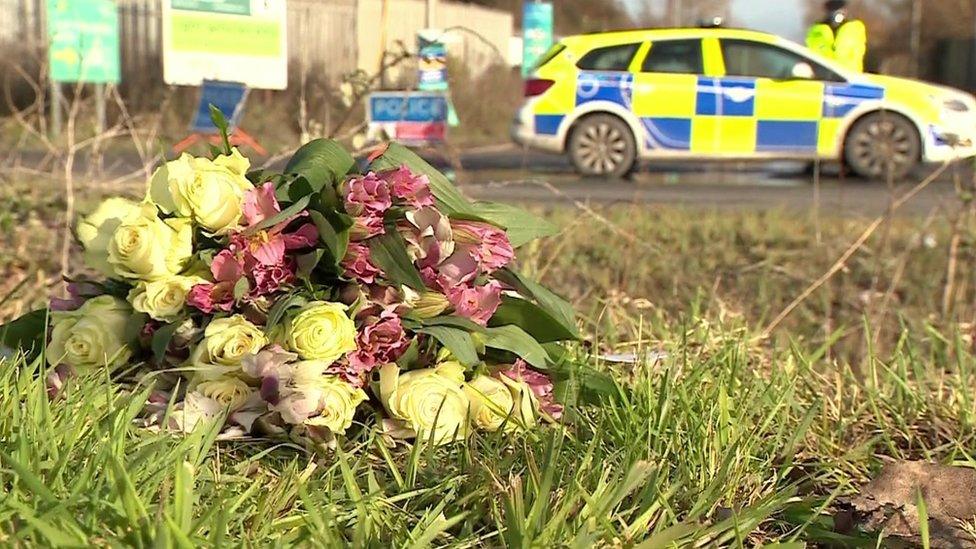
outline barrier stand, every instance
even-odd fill
[[[263,157],[267,152],[257,140],[238,125],[243,114],[249,90],[243,83],[205,80],[201,88],[200,99],[190,128],[191,134],[173,146],[174,153],[180,153],[197,143],[205,141],[218,146],[222,140],[218,129],[214,124],[210,115],[210,106],[215,107],[223,113],[228,122],[228,140],[232,146],[247,146]]]

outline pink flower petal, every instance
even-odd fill
[[[318,230],[312,223],[305,223],[293,232],[282,235],[285,247],[288,250],[311,247],[315,245],[318,241]]]
[[[269,240],[260,244],[252,250],[251,255],[260,263],[264,265],[278,265],[283,262],[286,248],[285,240],[280,236],[270,237]]]
[[[213,259],[211,266],[211,272],[216,282],[235,282],[243,276],[244,272],[244,266],[232,251],[225,249],[218,253]]]
[[[245,193],[242,206],[244,216],[248,224],[252,226],[272,217],[281,211],[275,196],[275,191],[273,183],[267,182],[260,186]]]

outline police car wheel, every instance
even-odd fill
[[[899,179],[909,174],[919,162],[921,147],[920,137],[914,125],[907,119],[900,115],[892,113],[873,113],[857,121],[851,129],[846,138],[844,156],[848,167],[859,176],[869,179],[883,180],[889,177]]]
[[[585,118],[574,127],[569,140],[569,155],[577,171],[584,176],[624,177],[633,169],[636,158],[636,147],[633,135],[629,127],[619,118],[609,115],[593,115]]]

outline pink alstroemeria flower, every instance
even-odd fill
[[[378,366],[393,362],[398,359],[409,346],[400,318],[396,313],[390,310],[385,310],[377,317],[372,317],[368,319],[364,327],[360,329],[356,339],[357,350],[348,355],[349,363],[349,368],[354,376],[358,377],[373,370]]]
[[[407,166],[404,165],[398,168],[382,172],[378,175],[389,184],[390,191],[393,196],[406,202],[410,207],[418,209],[434,205],[434,198],[429,187],[429,180],[427,176],[414,174]]]
[[[312,223],[304,223],[294,230],[285,232],[292,220],[308,214],[302,212],[269,228],[255,231],[250,229],[232,234],[227,248],[219,252],[212,261],[211,270],[214,282],[194,286],[188,294],[188,304],[208,313],[214,310],[230,311],[233,306],[233,289],[238,281],[246,276],[250,283],[249,299],[272,293],[284,285],[293,282],[295,277],[295,260],[285,255],[289,251],[314,246],[318,239],[318,231]],[[274,185],[269,182],[246,193],[243,202],[244,215],[250,228],[279,214],[281,209],[274,194]]]
[[[480,269],[488,274],[505,266],[513,260],[515,255],[514,250],[505,231],[492,225],[480,222],[452,220],[451,225],[458,251],[469,255],[477,261]]]
[[[341,263],[344,270],[344,275],[348,278],[364,284],[373,284],[377,278],[383,274],[380,268],[375,265],[371,259],[369,247],[367,245],[357,242],[351,242],[348,247],[346,254]]]
[[[497,309],[501,302],[501,286],[499,282],[493,280],[482,286],[459,286],[449,289],[446,295],[448,300],[455,309],[455,313],[483,326],[487,325],[488,321]]]
[[[545,374],[529,367],[524,360],[519,359],[509,368],[498,372],[516,381],[524,382],[532,391],[539,403],[541,411],[558,420],[563,412],[563,406],[555,401],[555,397],[553,393],[554,386],[550,378]]]

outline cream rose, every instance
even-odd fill
[[[75,311],[65,312],[52,312],[53,326],[51,339],[46,350],[47,362],[53,366],[64,364],[80,369],[103,367],[115,368],[125,364],[132,354],[131,342],[127,340],[126,334],[132,332],[130,325],[133,315],[132,308],[123,301],[106,295],[90,299]]]
[[[285,338],[289,349],[297,353],[304,359],[321,360],[329,365],[347,353],[357,349],[355,339],[357,334],[354,322],[348,316],[345,304],[322,302],[312,302],[286,323]]]
[[[154,281],[140,282],[128,293],[128,299],[135,310],[149,314],[154,319],[167,322],[175,319],[183,309],[187,295],[194,285],[207,282],[202,277],[175,275]]]
[[[463,367],[455,363],[444,363],[435,368],[415,370],[402,373],[395,364],[384,365],[380,370],[379,390],[380,400],[390,415],[406,424],[419,440],[430,440],[439,445],[462,439],[467,435],[470,400],[461,387],[463,383]]]
[[[242,202],[245,193],[254,188],[244,175],[251,164],[234,148],[232,154],[219,156],[214,160],[193,157],[184,153],[179,159],[167,163],[156,171],[151,179],[149,197],[166,212],[174,212],[181,216],[189,217],[206,230],[214,234],[225,234],[238,227],[242,216]]]
[[[146,280],[155,280],[179,273],[184,267],[192,256],[192,228],[188,219],[178,218],[163,220],[157,216],[155,206],[145,203],[124,219],[114,232],[108,246],[108,260],[119,277]]]
[[[523,382],[514,380],[504,375],[500,375],[498,379],[507,386],[510,392],[514,403],[512,409],[512,414],[509,420],[513,425],[514,428],[529,429],[536,425],[539,408],[539,403],[534,393],[529,385]]]
[[[479,375],[466,384],[463,388],[471,403],[471,420],[477,428],[489,431],[497,431],[504,426],[506,430],[516,429],[518,420],[514,418],[513,410],[515,406],[515,400],[509,388],[502,380],[489,376]]]
[[[333,434],[343,434],[351,426],[357,407],[368,398],[365,392],[334,376],[326,376],[321,378],[316,389],[318,400],[318,415],[305,420],[306,425],[327,427]]]
[[[239,378],[230,376],[220,378],[201,382],[195,387],[195,391],[218,402],[222,408],[234,411],[241,407],[248,399],[254,390]]]
[[[105,200],[89,215],[83,218],[76,226],[76,234],[84,249],[83,258],[87,265],[107,277],[116,277],[114,266],[108,261],[108,249],[116,229],[121,225],[124,218],[139,211],[139,204],[123,198],[115,198]]]
[[[225,366],[239,367],[243,358],[250,354],[256,354],[269,342],[260,328],[247,320],[241,315],[234,315],[229,317],[216,319],[211,322],[204,331],[204,338],[197,347],[202,350],[198,353],[194,362],[215,364]]]

